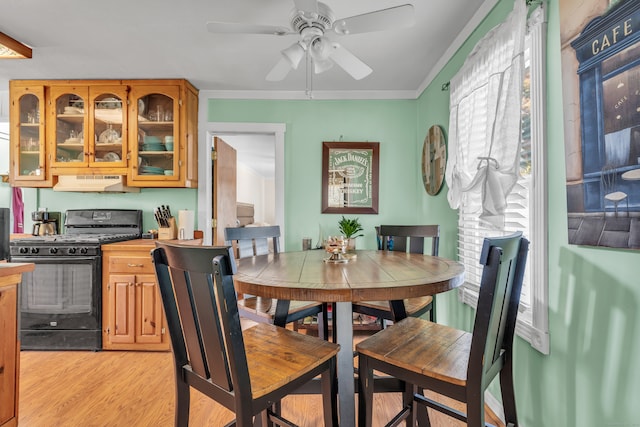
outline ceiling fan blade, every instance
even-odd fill
[[[289,61],[283,56],[276,64],[272,69],[267,75],[265,79],[268,81],[281,81],[287,76],[289,72],[292,68]]]
[[[333,28],[336,33],[341,34],[353,34],[411,27],[415,24],[414,7],[411,3],[399,6],[389,8],[341,19],[337,19],[334,23]]]
[[[356,80],[360,80],[369,75],[373,70],[365,63],[358,58],[352,53],[337,43],[333,43],[333,51],[330,58],[348,73]]]
[[[232,23],[211,21],[206,24],[208,32],[215,33],[238,34],[257,34],[280,35],[296,34],[290,28],[279,26],[242,23]]]

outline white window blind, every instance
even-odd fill
[[[522,101],[521,143],[519,159],[519,175],[515,185],[506,200],[504,227],[497,228],[479,219],[482,208],[481,194],[474,192],[465,193],[460,204],[459,217],[458,257],[465,267],[465,284],[459,291],[460,300],[476,308],[482,268],[478,261],[483,239],[489,236],[505,235],[520,230],[531,243],[521,298],[520,310],[516,333],[545,355],[549,351],[548,328],[547,249],[547,221],[545,149],[546,130],[545,125],[545,48],[546,26],[544,9],[541,5],[530,15],[525,46],[525,71]],[[478,115],[485,114],[479,110]]]

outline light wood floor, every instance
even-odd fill
[[[173,427],[174,393],[173,360],[170,352],[131,352],[119,351],[85,352],[68,351],[63,352],[22,351],[20,363],[19,427]],[[283,402],[283,415],[300,426],[311,427],[322,426],[320,396],[289,396]],[[222,426],[233,419],[233,414],[192,389],[190,425],[194,427],[213,426]],[[400,406],[400,394],[376,395],[374,427],[382,425],[391,418]],[[456,427],[464,425],[443,415],[431,415],[432,427]]]

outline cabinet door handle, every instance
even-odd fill
[[[142,267],[145,265],[143,264],[138,264],[128,263],[127,266],[130,267]]]

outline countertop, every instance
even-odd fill
[[[159,239],[136,239],[134,240],[130,240],[119,242],[104,244],[101,247],[102,251],[112,251],[132,249],[137,250],[151,249],[155,248],[155,243]],[[184,240],[179,240],[160,240],[165,242],[189,245],[202,245],[202,239]]]
[[[26,272],[33,271],[36,266],[32,263],[12,263],[0,262],[0,288],[7,286],[12,286],[21,281],[16,277],[11,279],[11,276],[20,274]]]

